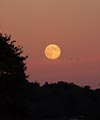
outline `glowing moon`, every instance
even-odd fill
[[[54,44],[52,44],[48,45],[45,49],[45,56],[49,59],[53,59],[51,60],[55,59],[58,59],[59,58],[61,54],[61,50],[59,46]]]

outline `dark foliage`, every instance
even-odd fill
[[[18,100],[23,102],[20,104],[20,108],[22,108],[19,115],[19,116],[23,117],[20,119],[24,119],[24,117],[30,120],[69,120],[72,118],[79,118],[79,120],[99,120],[100,118],[100,89],[93,90],[86,86],[87,87],[79,87],[79,86],[72,83],[68,83],[64,82],[61,81],[61,82],[50,84],[47,83],[42,86],[36,83],[27,83],[27,88],[25,94],[21,93],[20,92],[20,96],[23,97]],[[24,105],[25,107],[25,108],[23,107]],[[20,118],[16,119],[19,120],[19,119]]]
[[[23,52],[21,47],[19,46],[17,47],[14,45],[15,41],[12,41],[10,40],[11,36],[3,35],[0,32],[0,111],[2,111],[1,114],[2,117],[7,117],[11,115],[12,117],[15,116],[15,110],[14,112],[15,107],[16,97],[16,89],[17,91],[22,89],[23,88],[24,88],[26,81],[27,76],[26,76],[25,72],[26,68],[24,61],[25,59],[26,61],[27,55],[26,57],[22,56],[21,57],[22,52]],[[4,113],[6,114],[3,114]]]
[[[46,83],[42,86],[38,85],[40,84],[36,82],[34,83],[30,83],[27,81],[27,77],[25,73],[26,67],[24,61],[27,58],[22,56],[21,57],[22,51],[23,50],[19,47],[15,47],[14,42],[15,41],[10,41],[10,36],[4,36],[0,33],[0,108],[1,112],[0,116],[0,120],[6,119],[19,120],[71,120],[72,118],[76,118],[80,120],[100,120],[100,89],[92,90],[89,86],[81,87],[72,83],[61,82],[50,84]]]

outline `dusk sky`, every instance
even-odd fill
[[[24,54],[29,56],[27,63],[27,68],[28,66],[27,72],[30,75],[29,80],[32,81],[37,81],[43,83],[47,81],[51,83],[52,82],[62,81],[71,82],[75,83],[82,86],[89,85],[93,88],[99,87],[100,81],[100,0],[0,0],[0,31],[4,33],[11,34],[13,39],[15,39],[19,45],[23,46]],[[58,44],[61,49],[62,53],[60,58],[56,60],[50,60],[45,57],[44,52],[46,46],[51,43]]]

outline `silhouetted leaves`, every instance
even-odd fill
[[[15,115],[14,116],[15,112],[14,110],[16,99],[16,90],[24,88],[26,82],[27,76],[25,72],[26,68],[26,66],[24,62],[25,59],[26,61],[27,56],[25,56],[25,57],[21,55],[22,53],[23,52],[21,47],[19,46],[17,47],[13,44],[17,41],[11,41],[11,36],[3,35],[0,32],[0,99],[1,97],[0,102],[0,109],[2,112],[2,117],[6,117],[9,116],[7,117],[11,116],[14,117]],[[3,115],[3,113],[6,114],[8,115]]]

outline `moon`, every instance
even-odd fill
[[[52,60],[57,59],[59,58],[61,54],[61,50],[59,46],[55,44],[49,44],[45,49],[45,55],[47,58]]]

